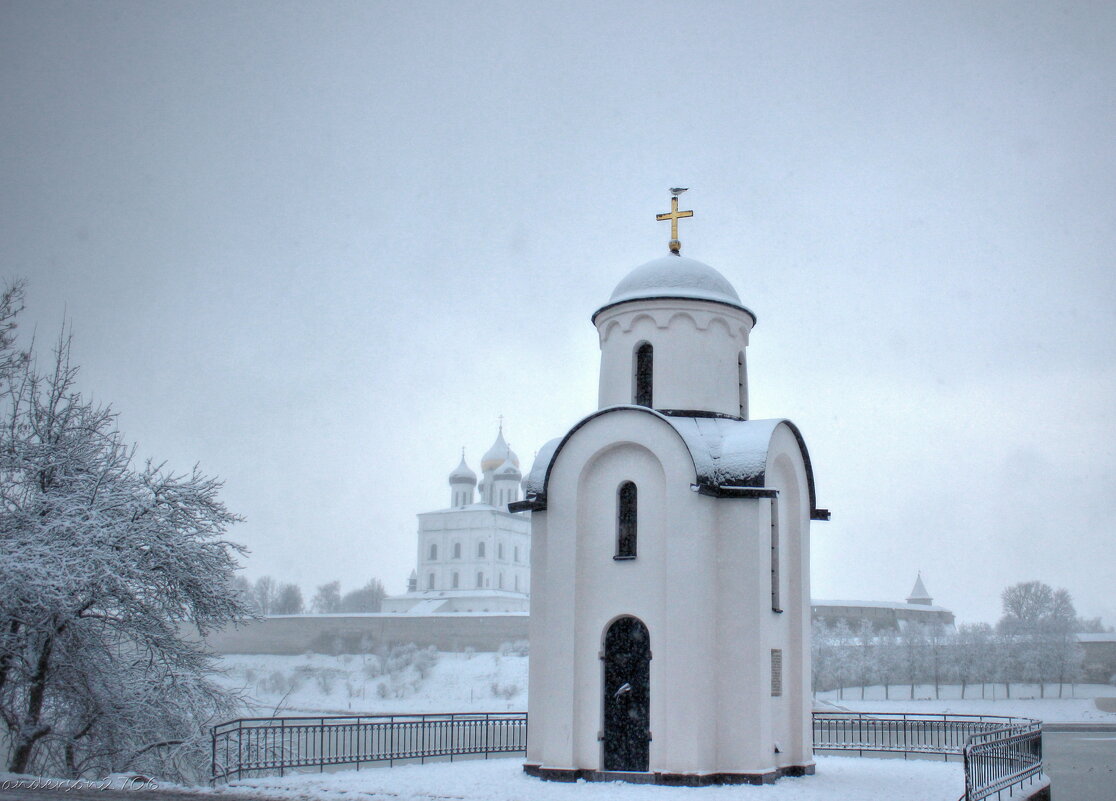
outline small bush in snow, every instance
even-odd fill
[[[529,641],[525,640],[519,640],[512,642],[506,642],[501,644],[499,651],[501,656],[518,656],[525,657],[529,655]]]
[[[383,672],[380,661],[378,658],[373,657],[365,662],[361,669],[365,676],[370,679],[376,678],[382,675]]]
[[[514,683],[503,685],[493,681],[490,688],[493,696],[509,700],[519,694],[520,690],[519,686]]]

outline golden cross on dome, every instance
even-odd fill
[[[681,246],[678,236],[678,220],[682,218],[693,217],[693,210],[681,211],[678,210],[678,196],[687,189],[683,188],[672,188],[671,209],[670,213],[661,213],[656,216],[656,221],[664,221],[669,219],[671,222],[671,240],[669,244],[670,251],[675,255],[679,255]]]

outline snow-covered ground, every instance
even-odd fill
[[[252,700],[245,715],[363,714],[524,711],[527,707],[527,657],[510,653],[446,653],[403,649],[385,657],[370,655],[232,655],[221,658],[225,672],[220,682],[243,691]],[[1116,724],[1116,713],[1099,710],[1095,698],[1116,698],[1116,686],[1088,684],[1066,685],[1059,700],[1057,685],[1048,685],[1043,700],[1036,685],[1012,684],[1010,699],[1005,698],[1004,684],[990,685],[979,686],[968,686],[962,701],[959,686],[941,686],[936,700],[933,685],[916,685],[913,701],[908,686],[891,686],[888,701],[882,686],[864,688],[864,701],[859,688],[819,693],[819,708],[838,708],[866,712],[903,712],[1002,715],[1038,718],[1047,722],[1102,722]]]
[[[781,779],[773,785],[681,788],[615,783],[563,783],[540,781],[522,773],[522,759],[474,760],[333,773],[246,780],[216,789],[222,795],[257,794],[280,798],[322,801],[423,801],[452,798],[456,801],[688,801],[767,801],[866,801],[870,799],[901,799],[905,801],[955,801],[964,788],[963,767],[957,762],[839,757],[818,757],[816,776]]]
[[[527,657],[510,653],[460,653],[416,651],[378,657],[374,655],[231,655],[222,657],[224,673],[217,678],[224,686],[240,690],[250,699],[245,715],[256,716],[314,714],[375,714],[440,712],[494,712],[527,710]]]
[[[966,687],[964,700],[959,685],[942,685],[936,695],[934,685],[916,685],[913,701],[909,686],[890,686],[890,700],[886,700],[883,686],[865,687],[862,701],[860,688],[845,689],[843,693],[829,691],[818,694],[819,708],[844,709],[857,712],[1001,715],[1035,718],[1048,723],[1095,722],[1116,724],[1116,712],[1106,712],[1098,708],[1096,698],[1116,698],[1116,687],[1097,684],[1064,685],[1063,698],[1058,699],[1058,685],[1047,685],[1045,698],[1041,698],[1038,686],[1031,684],[1012,684],[1010,698],[1005,697],[1004,684],[986,684],[983,688],[979,685]]]

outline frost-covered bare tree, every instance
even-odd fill
[[[277,615],[293,615],[302,614],[304,610],[304,603],[301,590],[297,584],[287,583],[279,586],[276,598],[272,606],[271,613]]]
[[[333,581],[319,586],[311,604],[311,611],[318,614],[332,614],[340,611],[341,598],[339,581]]]
[[[1064,589],[1054,589],[1040,581],[1027,581],[1006,588],[1002,593],[1003,615],[997,626],[1011,655],[1016,679],[1038,683],[1041,697],[1045,697],[1046,682],[1058,682],[1061,696],[1064,683],[1075,681],[1080,673],[1081,652],[1074,635],[1079,621],[1069,592]]]
[[[273,607],[278,595],[278,583],[270,576],[262,576],[256,580],[253,589],[256,608],[259,614],[264,615],[268,615],[273,614]]]
[[[340,599],[339,611],[346,613],[379,612],[386,593],[380,580],[373,578],[362,588],[345,593]]]
[[[178,474],[157,463],[136,464],[134,449],[124,442],[111,409],[90,402],[78,392],[68,336],[61,336],[46,371],[14,351],[10,331],[21,298],[17,288],[0,299],[0,559],[0,713],[8,747],[7,769],[11,772],[79,776],[134,769],[164,777],[187,777],[191,758],[203,753],[209,722],[232,711],[233,699],[208,678],[212,661],[198,642],[181,636],[186,625],[202,634],[245,617],[248,610],[233,581],[240,547],[224,539],[227,527],[238,519],[217,497],[222,484],[196,469]]]

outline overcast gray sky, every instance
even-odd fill
[[[1002,587],[1033,578],[1070,589],[1081,613],[1116,623],[1112,513],[1116,466],[1116,5],[1111,3],[377,2],[0,2],[0,274],[30,281],[23,331],[46,344],[69,319],[86,392],[113,405],[140,453],[223,476],[227,503],[249,519],[233,533],[252,550],[246,572],[314,586],[336,577],[350,590],[374,575],[399,592],[415,560],[415,513],[444,506],[461,446],[474,469],[505,415],[507,437],[527,467],[536,448],[596,408],[597,340],[588,318],[630,268],[665,253],[667,186],[686,185],[683,252],[724,272],[759,319],[749,350],[753,416],[795,419],[812,451],[820,505],[833,509],[833,522],[813,525],[813,596],[901,601],[921,569],[930,592],[964,621],[996,619]]]

